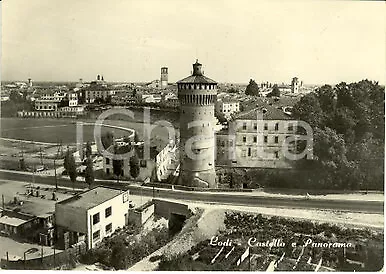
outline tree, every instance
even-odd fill
[[[64,158],[63,165],[65,170],[67,171],[69,168],[70,155],[70,151],[68,147],[67,146],[67,150]]]
[[[19,162],[19,166],[20,170],[26,170],[26,166],[25,162],[24,157],[20,159]]]
[[[12,91],[10,94],[10,101],[14,102],[15,103],[19,103],[23,101],[23,96],[17,91]]]
[[[123,164],[124,164],[123,160],[119,159],[113,159],[112,166],[113,164],[113,172],[117,177],[117,182],[119,182],[119,178],[122,174],[123,168]],[[118,155],[118,146],[116,145],[114,145],[114,156]]]
[[[316,94],[317,97],[322,110],[327,113],[331,113],[335,110],[336,102],[335,98],[335,94],[332,87],[329,85],[325,85],[317,89]]]
[[[77,176],[77,172],[76,168],[75,159],[72,154],[72,152],[71,154],[68,148],[64,159],[64,167],[66,171],[69,176],[72,183],[74,184],[76,180]]]
[[[102,144],[105,149],[106,149],[112,145],[113,144],[114,136],[112,132],[108,131],[106,133],[102,134],[101,139]]]
[[[63,98],[59,103],[58,106],[59,108],[64,107],[70,106],[69,105],[69,100],[67,98]]]
[[[140,165],[139,160],[137,155],[136,154],[131,157],[129,162],[130,166],[130,174],[134,179],[138,177],[140,172]]]
[[[138,134],[135,130],[134,137],[134,142],[136,143],[140,141],[139,138]]]
[[[92,152],[91,144],[92,143],[88,142],[86,144],[86,153],[85,151],[86,158],[89,158],[91,156]]]
[[[90,190],[92,184],[94,184],[94,176],[93,163],[90,156],[86,158],[85,180],[86,184],[88,184]]]
[[[245,94],[248,95],[254,96],[258,96],[260,95],[259,90],[259,88],[257,84],[254,80],[250,79],[250,81],[245,91]]]
[[[267,93],[267,97],[280,97],[280,90],[277,85],[278,84],[274,84],[272,91],[268,94]]]
[[[293,108],[293,115],[296,119],[304,121],[310,124],[312,128],[318,127],[323,129],[325,122],[326,118],[322,109],[319,102],[318,98],[315,93],[311,93],[302,97],[299,102],[297,102]]]
[[[113,245],[112,250],[110,262],[111,266],[113,266],[116,270],[125,269],[128,267],[128,252],[127,248],[123,242],[118,242]]]

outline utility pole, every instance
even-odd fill
[[[39,146],[40,154],[41,165],[43,165],[43,161],[42,152],[41,146]]]
[[[32,182],[33,185],[35,182],[35,171],[36,167],[34,162],[33,167]]]
[[[54,159],[54,166],[55,180],[55,185],[57,191],[58,189],[57,178],[56,163],[56,159]]]

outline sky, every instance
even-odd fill
[[[4,0],[0,2],[2,28],[1,81],[31,79],[35,81],[78,81],[80,77],[85,81],[94,80],[97,74],[104,75],[105,81],[145,82],[160,78],[160,69],[163,65],[169,68],[169,82],[177,81],[189,75],[196,58],[202,63],[205,75],[219,82],[246,83],[251,79],[276,83],[289,83],[295,75],[306,84],[335,84],[343,81],[352,82],[368,79],[385,83],[385,3],[381,1],[306,1],[278,0],[264,1],[242,0],[86,0]]]

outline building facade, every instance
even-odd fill
[[[40,111],[56,111],[58,110],[58,106],[60,102],[59,100],[43,99],[38,99],[34,101],[35,106],[35,110]]]
[[[227,165],[238,167],[278,168],[292,168],[292,162],[285,157],[285,149],[291,152],[295,151],[296,145],[292,138],[297,138],[297,127],[298,121],[294,120],[288,115],[281,110],[267,106],[266,107],[253,109],[246,112],[240,113],[230,125],[228,131],[217,133],[217,163]]]
[[[168,84],[168,68],[166,67],[162,67],[161,70],[161,88],[163,89],[167,88]]]
[[[226,98],[219,100],[216,103],[216,111],[224,116],[224,118],[229,119],[231,118],[231,114],[238,113],[240,110],[240,106],[239,101],[234,100],[230,99],[224,99]]]
[[[215,169],[214,156],[214,131],[215,119],[214,115],[217,91],[217,83],[203,75],[202,70],[202,65],[197,61],[193,66],[193,74],[177,82],[178,88],[178,95],[180,103],[180,144],[179,148],[180,154],[180,167],[179,184],[191,186],[206,187],[214,188],[217,187]]]
[[[175,170],[178,164],[177,161],[177,147],[172,142],[168,144],[157,154],[156,159],[156,177],[158,181],[161,181],[167,179]]]
[[[111,235],[117,228],[121,228],[127,225],[128,220],[129,200],[129,192],[118,189],[103,187],[97,187],[90,190],[57,203],[55,209],[58,242],[59,246],[66,249],[72,245],[84,241],[89,249],[96,247],[105,237]]]

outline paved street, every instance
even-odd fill
[[[99,185],[120,187],[129,189],[132,194],[142,196],[152,196],[166,198],[179,199],[193,201],[200,201],[210,203],[271,207],[282,208],[305,208],[337,210],[356,212],[379,213],[383,213],[384,201],[366,201],[365,195],[360,199],[356,200],[350,199],[321,199],[315,198],[307,199],[304,197],[289,197],[277,195],[276,197],[262,196],[257,192],[247,193],[218,193],[194,192],[165,189],[152,188],[148,187],[141,187],[137,184],[128,182],[120,182],[118,185],[115,181],[99,180],[95,183]],[[0,178],[10,180],[31,182],[32,176],[28,173],[20,173],[10,172],[2,170],[0,173]],[[73,183],[67,179],[59,178],[58,185],[66,187],[87,188],[86,184],[82,182]],[[55,185],[55,180],[51,177],[41,177],[35,176],[35,182],[42,184]]]

